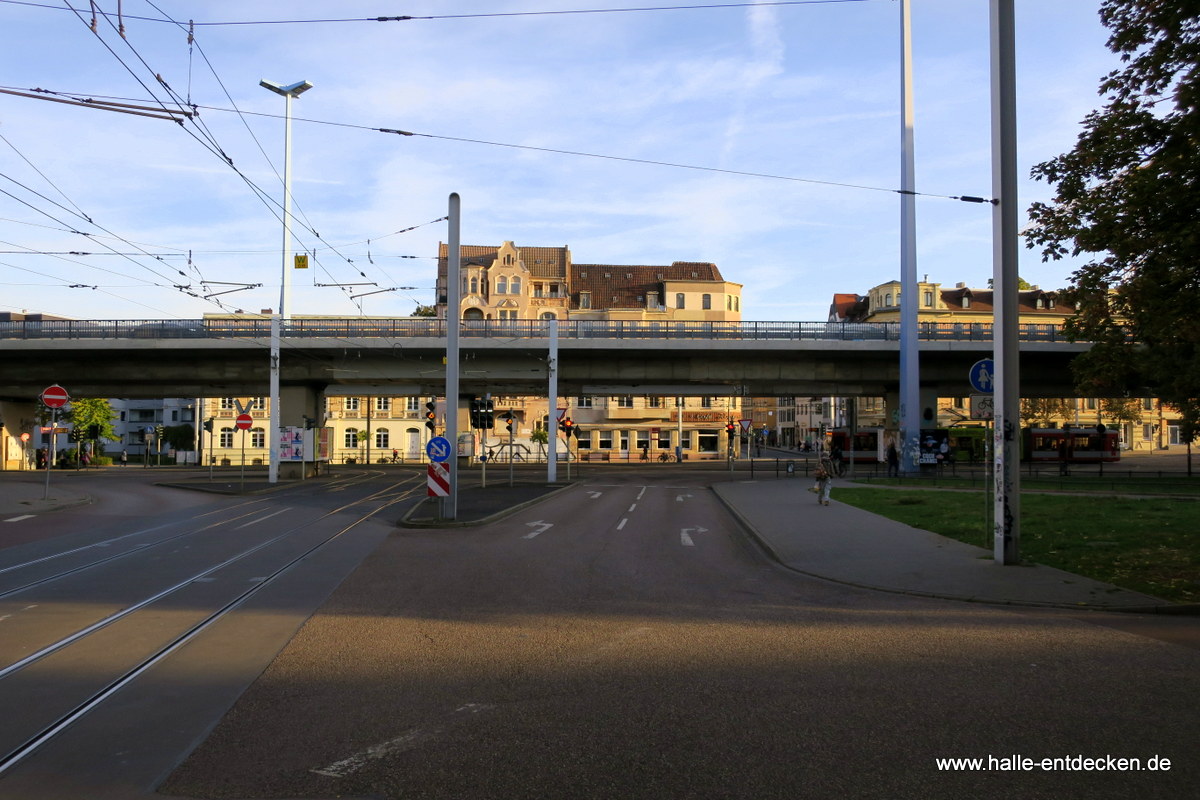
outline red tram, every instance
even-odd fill
[[[1119,437],[1117,432],[1104,430],[1102,425],[1095,428],[1024,428],[1023,433],[1022,459],[1034,463],[1085,463],[1116,462],[1120,460]]]
[[[877,463],[886,461],[886,445],[883,428],[865,428],[856,430],[852,438],[848,429],[836,429],[830,432],[830,452],[840,452],[845,463]]]

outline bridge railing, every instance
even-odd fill
[[[899,341],[899,323],[843,322],[747,322],[578,320],[560,322],[557,333],[561,339],[644,340],[862,340]],[[188,339],[269,338],[272,322],[267,318],[233,319],[216,318],[193,320],[0,320],[0,339]],[[383,318],[308,319],[300,318],[281,322],[281,335],[287,338],[440,338],[446,336],[446,321],[433,318]],[[463,338],[544,339],[549,335],[549,323],[544,320],[486,320],[462,320],[460,334]],[[992,323],[920,322],[919,335],[920,340],[992,341]],[[1021,341],[1068,342],[1059,324],[1020,324],[1019,333]]]

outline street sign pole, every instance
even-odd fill
[[[457,497],[459,485],[457,447],[458,443],[458,412],[460,369],[460,351],[459,334],[462,311],[460,306],[461,290],[461,246],[460,242],[461,204],[460,195],[451,192],[448,199],[448,228],[446,285],[447,293],[446,316],[446,401],[445,434],[451,445],[449,476],[450,486],[448,495],[444,499],[443,518],[453,520],[457,515]]]
[[[51,418],[48,450],[47,448],[45,491],[43,499],[48,501],[50,488],[50,474],[54,458],[56,446],[56,434],[57,408],[51,408]]]

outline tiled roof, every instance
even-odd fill
[[[592,296],[591,305],[592,309],[633,308],[644,308],[648,292],[658,292],[660,306],[665,302],[662,285],[664,281],[703,281],[724,282],[716,264],[699,262],[675,262],[668,266],[634,265],[572,264],[570,278],[571,308],[579,308],[579,292],[590,292]]]
[[[836,322],[845,321],[859,317],[866,313],[867,305],[867,297],[854,294],[839,293],[834,295],[833,301],[830,308],[829,321]]]
[[[533,278],[565,278],[570,257],[569,249],[565,247],[516,247],[518,256]],[[495,246],[460,245],[460,253],[464,266],[470,265],[489,266],[495,259],[500,248]],[[438,262],[438,278],[444,280],[447,270],[448,248],[447,243],[441,243],[439,247]]]

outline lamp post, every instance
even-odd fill
[[[292,100],[313,86],[307,80],[284,86],[263,79],[259,85],[285,98],[285,144],[284,167],[282,267],[279,313],[272,316],[270,365],[269,460],[268,482],[273,485],[278,481],[279,459],[279,437],[280,404],[279,387],[280,319],[290,319],[290,306],[291,282],[289,264],[291,257],[290,207],[291,203],[291,112]]]

